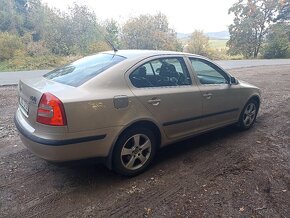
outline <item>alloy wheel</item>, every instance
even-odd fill
[[[149,138],[149,137],[144,134],[135,134],[128,139],[123,146],[121,152],[121,161],[124,167],[129,170],[136,170],[142,167],[147,161],[150,157],[151,152],[152,148],[152,144]]]
[[[248,104],[244,112],[243,117],[243,124],[247,127],[251,126],[255,119],[256,113],[256,105],[252,102]]]

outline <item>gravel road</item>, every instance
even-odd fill
[[[257,67],[229,70],[235,76],[258,86],[262,89],[263,100],[256,124],[248,131],[241,132],[232,127],[225,128],[172,145],[160,151],[152,168],[141,175],[130,179],[119,176],[90,160],[73,162],[55,165],[38,158],[25,148],[20,140],[13,123],[13,115],[17,107],[17,95],[15,86],[0,87],[0,217],[289,217],[290,209],[290,65],[278,66]]]

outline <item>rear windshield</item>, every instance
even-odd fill
[[[88,56],[78,60],[72,63],[62,67],[54,70],[44,75],[45,78],[61,83],[68,85],[74,86],[78,86],[89,80],[107,69],[120,62],[126,58],[117,55],[107,54],[95,54],[97,55]]]

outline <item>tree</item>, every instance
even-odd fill
[[[241,54],[248,58],[252,57],[256,58],[258,55],[264,39],[264,37],[268,30],[270,24],[274,23],[281,19],[280,15],[285,9],[281,9],[285,7],[285,1],[273,0],[240,0],[232,6],[229,10],[229,14],[233,13],[235,16],[233,24],[229,26],[230,38],[227,44],[229,48],[229,53],[233,55]]]
[[[95,13],[92,11],[86,6],[80,6],[76,4],[70,9],[70,13],[68,18],[67,16],[68,22],[68,27],[67,36],[70,49],[71,48],[75,48],[77,52],[86,53],[87,50],[91,43],[95,42],[101,38],[99,33],[98,32],[97,27],[98,29],[97,19]]]
[[[282,0],[283,4],[281,5],[279,13],[276,19],[275,20],[275,21],[279,20],[283,20],[285,21],[290,20],[290,1],[288,0]]]
[[[208,56],[209,54],[209,38],[205,35],[204,35],[203,31],[195,30],[191,35],[191,36],[188,42],[187,51],[191,53],[197,54],[205,56]]]
[[[272,25],[270,28],[266,38],[266,44],[264,50],[264,55],[263,53],[264,58],[284,58],[287,56],[287,52],[289,48],[290,34],[290,26],[286,24],[282,23],[277,23],[279,24]]]
[[[106,30],[106,37],[110,42],[111,43],[118,49],[120,48],[120,36],[119,38],[120,33],[120,29],[118,23],[114,19],[110,19],[105,21],[104,26]]]
[[[123,47],[129,49],[144,49],[165,50],[178,50],[182,49],[180,42],[178,42],[175,31],[169,28],[168,20],[166,16],[160,13],[154,15],[141,15],[137,17],[129,19],[123,26],[121,39]]]
[[[25,32],[24,22],[27,15],[27,0],[0,0],[0,6],[1,4],[0,13],[0,31],[3,32],[9,32],[13,34],[16,34],[23,35]]]
[[[34,41],[44,40],[47,47],[53,54],[61,55],[80,54],[86,54],[89,50],[91,44],[101,39],[99,32],[97,30],[99,26],[95,14],[91,11],[85,6],[80,6],[75,4],[70,8],[68,12],[64,13],[50,8],[45,5],[37,4],[38,0],[33,0],[36,4],[31,5],[29,9],[30,17],[29,23],[33,30],[32,33]]]

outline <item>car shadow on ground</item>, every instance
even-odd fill
[[[226,138],[236,138],[236,136],[242,133],[232,126],[228,126],[208,133],[197,136],[169,145],[162,149],[157,153],[155,161],[149,170],[138,176],[131,178],[118,175],[112,171],[107,169],[104,165],[97,163],[96,159],[89,159],[85,160],[54,164],[52,163],[48,163],[49,167],[57,174],[62,177],[67,176],[74,181],[74,185],[78,186],[95,185],[100,184],[101,186],[110,184],[110,185],[121,182],[125,180],[132,179],[134,180],[139,178],[146,179],[149,175],[149,177],[157,171],[159,170],[159,166],[166,162],[170,163],[172,159],[183,159],[189,153],[194,155],[196,151],[200,153],[211,151],[209,150],[219,149],[219,145],[214,142],[222,140]]]

